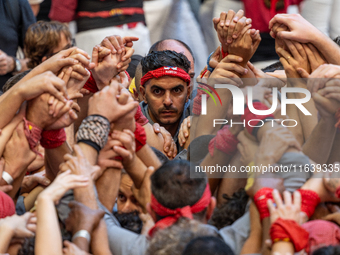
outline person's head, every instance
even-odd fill
[[[226,201],[218,206],[215,210],[211,218],[211,224],[215,226],[218,230],[226,226],[232,225],[233,223],[245,213],[246,206],[249,198],[244,189],[240,189],[231,196],[231,197],[226,194],[223,194],[223,197]]]
[[[131,188],[133,184],[133,181],[125,171],[122,171],[121,179],[118,193],[117,204],[117,209],[119,213],[129,213],[135,211],[142,212],[142,209],[140,205],[133,194]]]
[[[218,234],[215,228],[210,227],[209,225],[203,224],[195,220],[191,220],[184,218],[180,218],[175,224],[165,229],[157,231],[150,241],[150,244],[146,254],[151,255],[171,254],[172,255],[181,255],[189,242],[193,239],[200,236],[217,236]]]
[[[181,53],[187,57],[190,62],[189,76],[190,74],[191,78],[195,78],[195,73],[194,64],[195,60],[194,55],[190,47],[185,43],[179,40],[175,39],[164,39],[166,40],[161,40],[157,42],[152,45],[149,51],[149,53],[156,51],[160,51],[169,50]]]
[[[340,254],[340,246],[338,245],[335,246],[331,245],[333,246],[328,246],[320,248],[316,250],[311,254],[313,255],[336,255]]]
[[[228,245],[223,241],[219,238],[214,236],[200,236],[190,241],[183,252],[182,255],[195,255],[199,254],[212,255],[234,255],[234,253]]]
[[[24,52],[26,57],[30,59],[27,65],[29,68],[33,68],[40,64],[48,58],[62,50],[69,48],[73,46],[71,35],[68,26],[60,22],[54,21],[49,22],[45,21],[39,21],[31,25],[28,29],[25,37],[24,46]]]
[[[205,173],[200,172],[201,176],[196,176],[199,178],[190,178],[190,169],[194,170],[194,166],[191,166],[190,162],[185,160],[173,160],[165,163],[156,171],[151,175],[151,189],[153,197],[157,200],[160,205],[171,210],[195,205],[205,194],[207,186],[207,178]],[[208,221],[211,216],[216,204],[215,198],[209,196],[207,206],[198,212],[193,214],[193,218],[204,223]],[[152,204],[147,207],[149,214],[154,218],[155,222],[167,216],[160,216],[155,211],[156,209]]]
[[[141,84],[140,91],[143,96],[144,102],[148,104],[149,112],[151,118],[154,122],[164,126],[175,124],[179,122],[184,110],[185,103],[189,100],[190,92],[190,78],[188,74],[190,64],[187,58],[183,54],[167,50],[165,51],[156,51],[149,54],[141,60],[143,78]],[[155,72],[158,72],[144,83],[145,75]]]

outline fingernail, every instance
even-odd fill
[[[166,146],[165,151],[169,151],[169,147],[167,147]]]
[[[48,185],[48,184],[52,183],[48,180],[47,180],[43,182],[45,183],[44,184]]]
[[[226,22],[226,26],[229,26],[230,25],[230,21],[228,19]]]
[[[237,39],[235,38],[237,38],[237,34],[233,34],[233,38]]]
[[[227,39],[227,43],[231,43],[232,41],[232,39]]]
[[[246,75],[248,73],[248,69],[245,69],[244,72]]]
[[[222,22],[219,24],[222,26],[224,26],[224,23]]]

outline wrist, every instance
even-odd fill
[[[7,73],[15,72],[16,71],[15,68],[16,70],[15,58],[10,56],[7,56],[7,62],[8,64]]]

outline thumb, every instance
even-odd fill
[[[309,74],[305,69],[299,67],[298,69],[297,67],[297,71],[302,78],[309,78],[310,75]]]
[[[160,133],[160,125],[158,123],[154,123],[156,124],[153,124],[153,128],[155,133],[157,134]]]

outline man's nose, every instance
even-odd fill
[[[171,106],[172,104],[172,99],[171,94],[168,90],[165,94],[164,100],[163,103],[165,106]]]
[[[126,213],[128,213],[139,209],[137,207],[133,202],[132,204],[132,201],[128,199],[123,208],[121,212]]]

